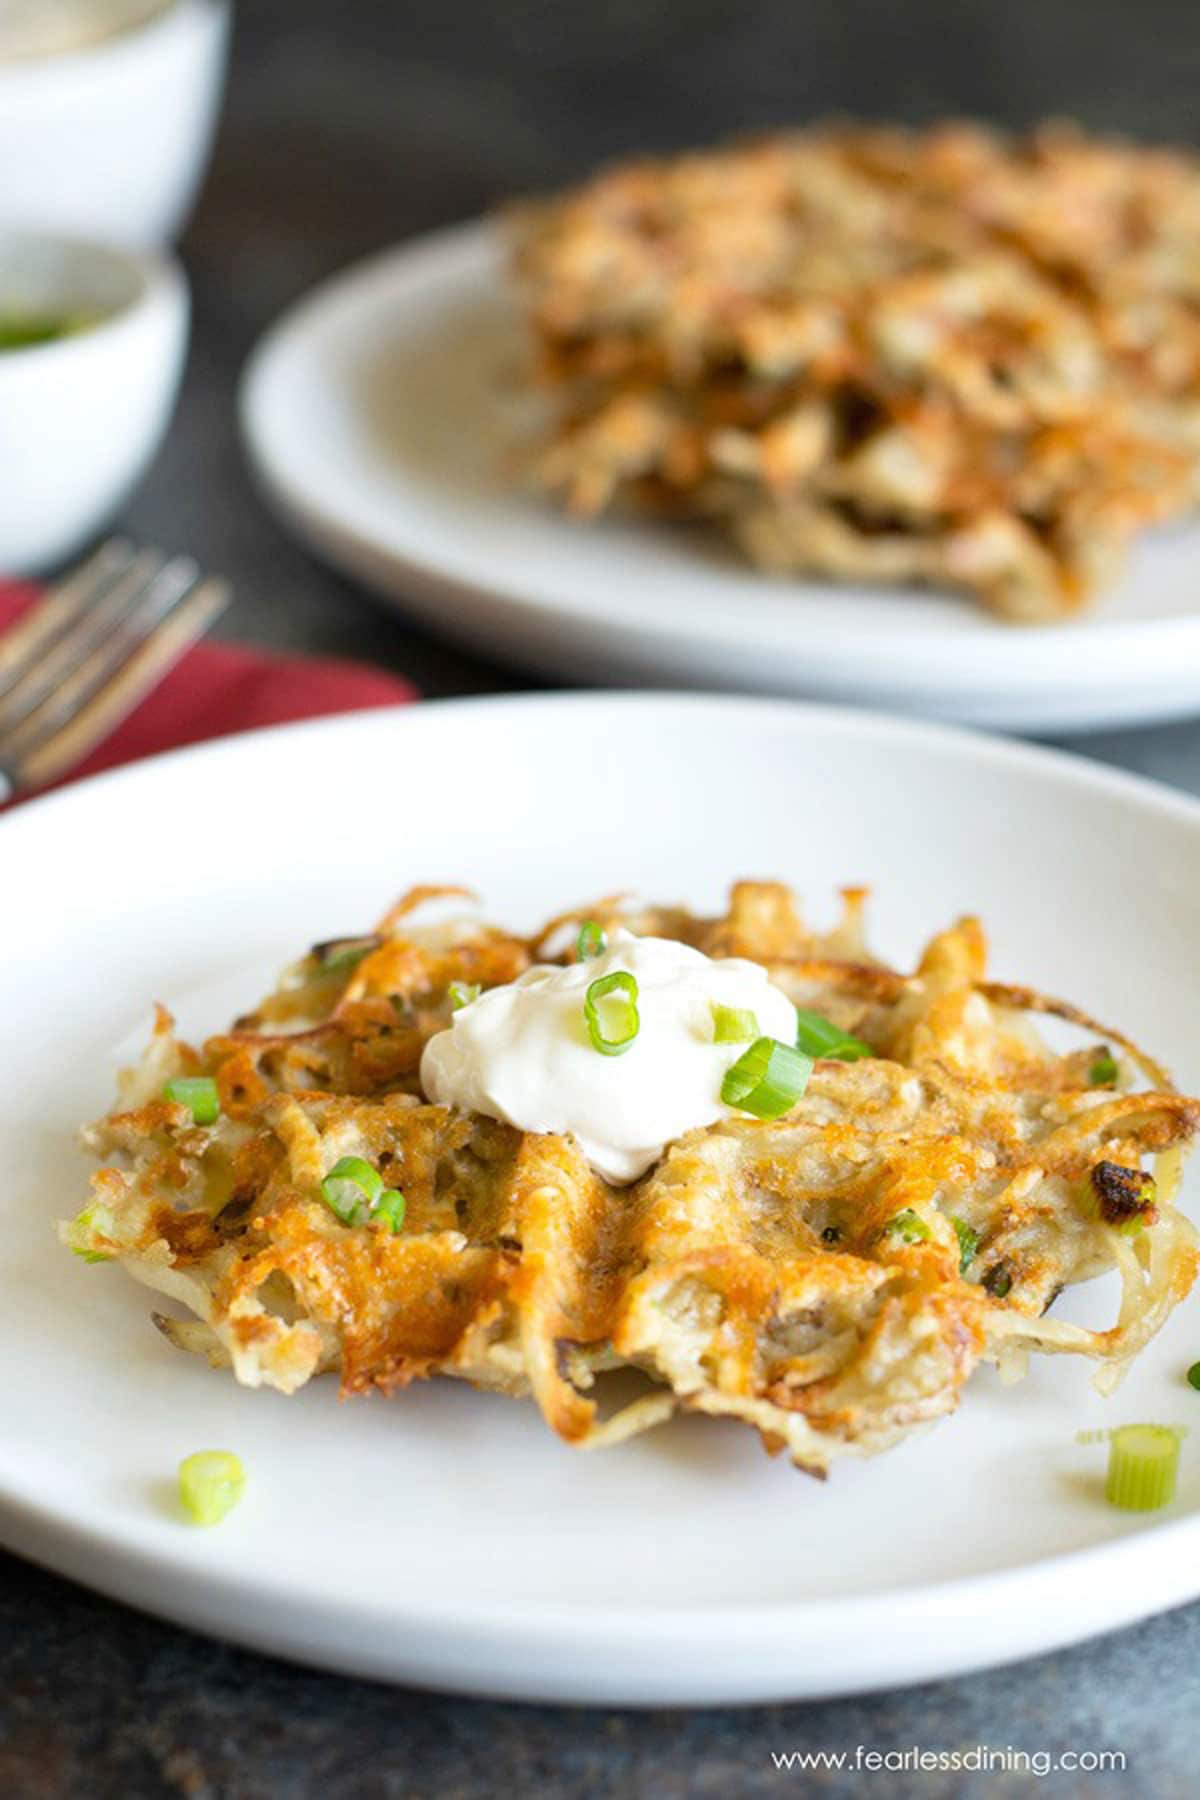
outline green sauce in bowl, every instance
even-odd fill
[[[27,312],[9,312],[0,307],[0,352],[45,344],[79,333],[97,322],[97,315],[85,314],[68,314],[58,315]]]

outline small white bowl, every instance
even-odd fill
[[[172,240],[189,210],[207,164],[222,91],[230,23],[228,0],[178,0],[142,25],[78,50],[0,63],[0,222],[78,233],[120,243],[155,245]]]
[[[0,574],[27,574],[64,559],[100,529],[130,491],[161,441],[173,409],[185,358],[189,313],[188,288],[180,266],[169,254],[118,249],[79,241],[0,229],[0,313],[99,315],[98,322],[50,342],[0,351]]]

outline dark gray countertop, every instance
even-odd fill
[[[240,8],[234,81],[212,177],[184,247],[196,294],[196,336],[184,399],[168,446],[122,521],[132,535],[194,553],[235,580],[238,600],[223,629],[245,640],[365,657],[412,675],[431,696],[533,686],[532,680],[461,654],[379,608],[293,545],[264,512],[246,483],[232,409],[237,372],[259,332],[284,305],[328,272],[394,239],[477,212],[510,191],[574,176],[599,157],[834,108],[915,119],[955,110],[1015,121],[1071,110],[1099,125],[1195,140],[1200,131],[1200,29],[1189,0],[1007,0],[919,0],[903,8],[857,0],[608,0],[588,8],[531,0],[489,6],[464,0],[249,0]],[[659,1796],[872,1791],[869,1774],[777,1774],[772,1751],[987,1747],[1041,1753],[1118,1750],[1129,1760],[1125,1775],[892,1774],[892,1793],[1195,1793],[1200,1609],[1194,1606],[1095,1644],[996,1672],[903,1693],[827,1704],[691,1714],[563,1711],[431,1697],[300,1671],[150,1621],[10,1558],[0,1557],[0,1797],[188,1795],[194,1800],[415,1795]],[[1200,722],[1077,741],[1075,748],[1200,793]]]

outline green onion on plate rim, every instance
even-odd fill
[[[179,1493],[181,1504],[192,1522],[202,1527],[218,1524],[240,1500],[246,1485],[245,1472],[239,1456],[229,1451],[209,1450],[191,1454],[180,1463],[178,1471]]]
[[[1134,1423],[1107,1429],[1078,1432],[1076,1441],[1085,1444],[1108,1440],[1110,1448],[1105,1497],[1110,1504],[1125,1511],[1154,1511],[1170,1502],[1175,1492],[1181,1441],[1186,1432],[1184,1427]]]

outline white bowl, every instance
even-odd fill
[[[100,321],[62,339],[0,352],[0,574],[28,574],[68,556],[107,521],[145,468],[168,425],[183,368],[189,312],[188,286],[177,262],[165,253],[116,249],[69,239],[0,230],[0,311],[101,314]]]
[[[151,245],[169,241],[181,226],[206,167],[222,90],[230,21],[228,0],[179,0],[143,25],[80,50],[0,64],[0,222],[81,233],[123,243]]]

